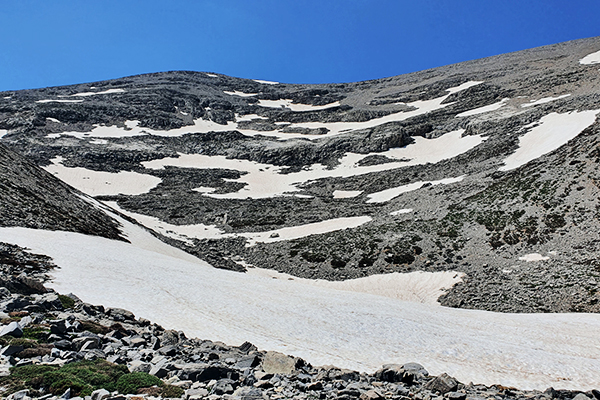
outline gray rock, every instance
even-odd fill
[[[466,395],[465,393],[457,392],[451,392],[447,393],[446,396],[444,396],[451,400],[464,400],[466,399]]]
[[[110,392],[105,389],[100,389],[93,391],[91,395],[91,400],[102,400],[110,396]]]
[[[61,335],[65,335],[70,327],[70,324],[65,320],[61,320],[51,324],[50,330],[52,334]]]
[[[15,322],[12,322],[6,326],[4,326],[0,332],[0,337],[7,335],[19,338],[23,336],[23,332],[22,328],[18,322],[14,321]]]
[[[590,398],[586,395],[582,393],[580,393],[573,397],[573,400],[590,400]]]
[[[234,391],[234,387],[237,386],[237,382],[231,379],[224,378],[226,379],[221,379],[214,385],[211,392],[217,395],[232,394]]]
[[[5,399],[7,400],[22,400],[29,394],[29,390],[28,389],[24,389],[16,392],[10,395]]]
[[[262,362],[262,368],[264,372],[274,374],[289,374],[296,370],[295,369],[296,362],[295,358],[285,355],[281,353],[272,351],[268,351],[265,355]]]
[[[131,373],[132,372],[142,372],[149,373],[152,368],[152,366],[150,363],[144,362],[140,360],[135,360],[130,363],[128,367]]]
[[[127,310],[119,308],[108,308],[106,312],[108,315],[117,321],[134,321],[135,319],[135,315],[131,312]]]
[[[433,379],[425,385],[425,388],[443,394],[456,390],[458,385],[458,381],[454,378],[445,373],[443,373]]]
[[[261,390],[257,388],[245,386],[237,389],[232,395],[242,400],[261,400],[266,399]]]
[[[19,345],[15,346],[16,345],[8,345],[0,350],[0,354],[7,357],[18,353],[24,350],[24,347]]]

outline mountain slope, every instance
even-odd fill
[[[443,305],[496,311],[529,312],[599,311],[597,284],[600,274],[596,261],[599,239],[597,167],[600,101],[600,76],[594,63],[600,40],[592,38],[477,60],[411,74],[365,82],[321,85],[272,84],[200,72],[166,72],[93,83],[0,94],[0,128],[5,130],[1,141],[75,187],[110,204],[165,236],[166,240],[220,268],[242,270],[249,264],[312,279],[342,280],[385,273],[419,271],[458,271],[466,276],[440,300]]]

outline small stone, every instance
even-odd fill
[[[377,391],[373,389],[371,389],[361,394],[360,397],[361,400],[379,400],[384,398],[384,396]]]

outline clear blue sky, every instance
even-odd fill
[[[174,70],[210,71],[241,77],[293,83],[346,82],[380,78],[547,44],[600,35],[600,0],[254,0],[0,0],[0,91],[81,83],[151,72]]]

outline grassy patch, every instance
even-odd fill
[[[8,389],[6,394],[27,388],[37,392],[43,388],[51,393],[61,395],[66,389],[71,388],[72,395],[86,396],[91,394],[94,390],[102,388],[111,391],[116,390],[118,379],[129,372],[125,366],[113,364],[105,360],[98,359],[93,361],[84,361],[68,364],[61,367],[41,365],[33,365],[11,368],[9,376],[0,378],[0,384]]]
[[[75,301],[71,298],[65,295],[60,295],[59,293],[58,297],[60,301],[62,306],[66,309],[70,309],[74,307],[75,303]]]

